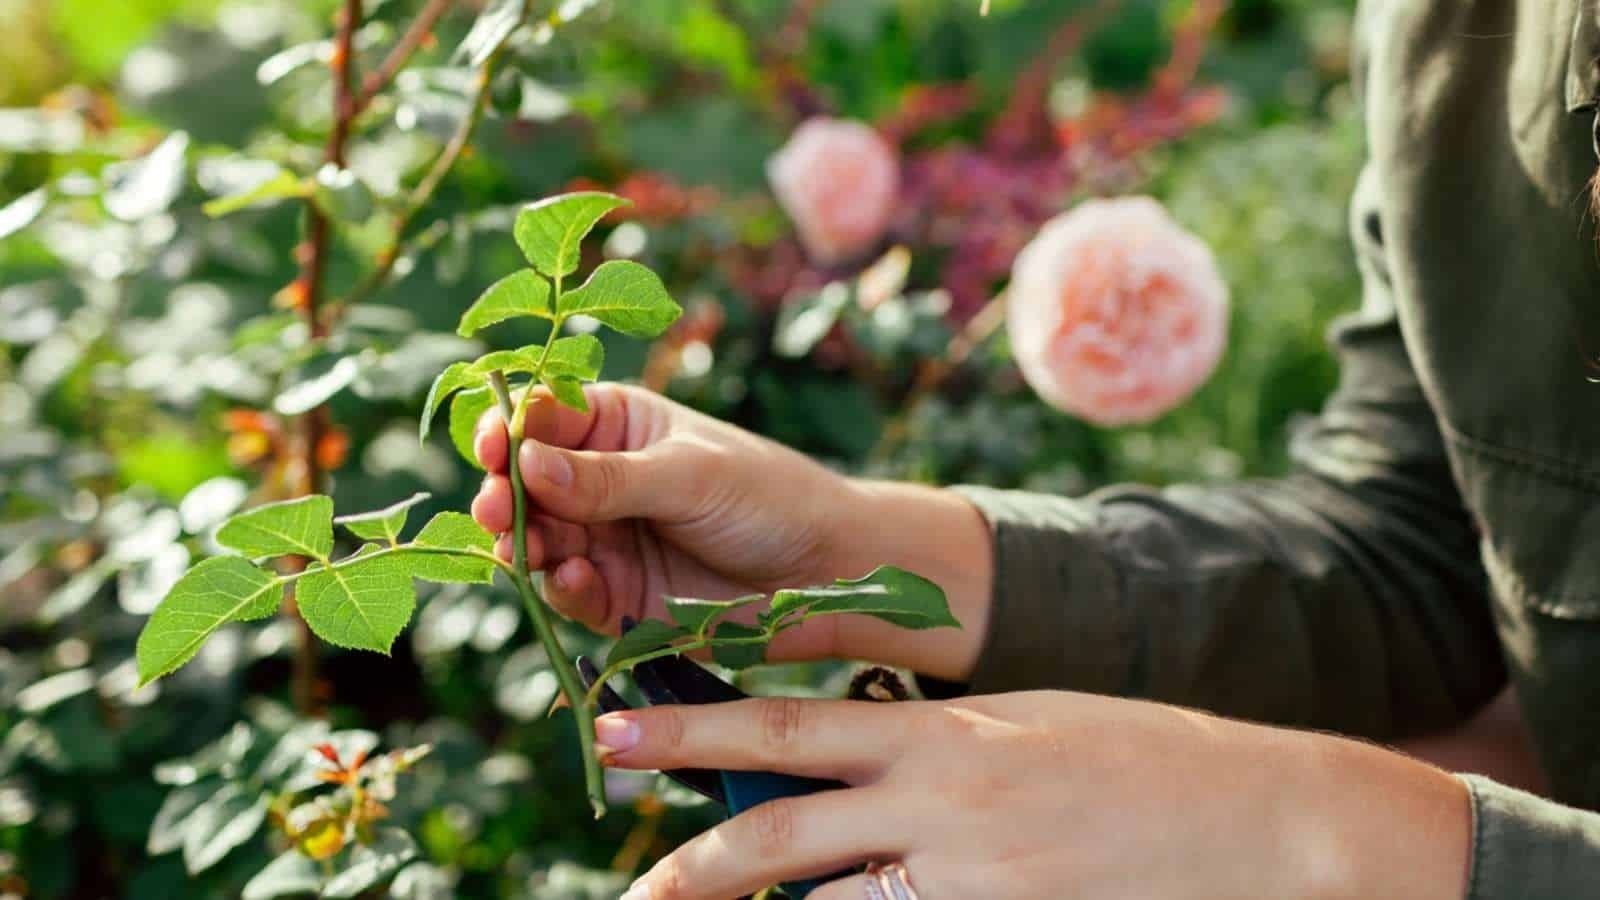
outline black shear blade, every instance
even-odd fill
[[[720,774],[716,770],[698,769],[675,769],[662,772],[668,777],[680,784],[720,804],[726,805],[726,798]],[[601,710],[608,713],[633,709],[621,696],[608,686],[603,686],[598,699]],[[579,673],[586,687],[592,688],[601,675],[600,669],[587,656],[581,656],[576,660]]]

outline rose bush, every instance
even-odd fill
[[[1227,339],[1228,293],[1208,246],[1173,221],[1158,202],[1145,196],[1088,201],[1048,223],[1017,258],[1007,303],[1009,336],[1020,371],[1042,399],[1061,409],[1105,427],[1147,422],[1172,409],[1201,386],[1217,366]]]

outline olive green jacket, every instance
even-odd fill
[[[1294,437],[1296,471],[1280,480],[1154,490],[1118,486],[1080,500],[968,488],[994,528],[998,576],[993,621],[972,687],[980,691],[1051,687],[1160,699],[1241,717],[1388,738],[1439,730],[1479,710],[1511,677],[1557,798],[1574,808],[1600,809],[1600,388],[1589,365],[1600,351],[1600,250],[1588,210],[1587,183],[1597,170],[1594,101],[1600,86],[1600,6],[1592,0],[1368,0],[1358,14],[1357,85],[1365,106],[1369,157],[1353,199],[1351,225],[1364,282],[1361,309],[1335,327],[1332,340],[1342,362],[1342,383],[1317,422]],[[1529,797],[1484,780],[1470,779],[1477,815],[1472,900],[1600,897],[1600,816]]]

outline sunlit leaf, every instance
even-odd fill
[[[401,551],[400,558],[408,573],[413,577],[428,581],[444,583],[492,583],[496,566],[492,560],[469,554],[455,555]],[[485,552],[493,552],[494,539],[469,516],[460,513],[447,511],[438,514],[425,525],[412,542],[416,547]]]
[[[270,86],[293,72],[313,63],[326,62],[331,58],[335,44],[330,40],[320,40],[287,47],[262,61],[256,70],[256,79],[261,86]]]
[[[606,659],[607,668],[628,662],[649,653],[663,648],[675,640],[690,636],[689,630],[658,620],[647,619],[637,623],[634,627],[621,636],[611,648]]]
[[[317,894],[322,889],[323,877],[317,862],[296,849],[292,848],[281,854],[260,871],[245,884],[242,893],[243,900],[275,900],[282,897],[293,897]]]
[[[286,555],[301,555],[323,560],[332,552],[333,540],[331,521],[333,510],[332,500],[323,494],[256,507],[230,519],[219,528],[216,535],[217,542],[248,557],[266,557]]]
[[[765,595],[756,594],[725,601],[714,601],[686,598],[666,597],[665,602],[667,612],[677,624],[697,634],[703,634],[708,624],[731,612],[763,600]]]
[[[461,457],[478,469],[484,468],[477,459],[474,444],[477,423],[485,413],[496,405],[496,399],[488,386],[464,391],[457,394],[450,411],[449,431],[452,442]]]
[[[240,557],[224,556],[203,560],[181,577],[144,625],[136,645],[136,655],[141,684],[176,670],[190,660],[213,633],[226,623],[264,618],[276,611],[283,597],[284,589],[278,578]]]
[[[543,347],[539,345],[530,345],[518,349],[493,351],[473,361],[465,371],[468,376],[475,378],[481,378],[496,370],[505,373],[531,372],[536,370],[543,355]]]
[[[468,65],[474,68],[482,66],[489,56],[521,23],[526,14],[528,0],[493,0],[478,17],[456,51],[455,56],[456,60],[465,60]]]
[[[544,363],[543,372],[551,376],[572,378],[584,381],[592,381],[598,378],[603,368],[605,355],[603,343],[592,334],[581,334],[561,338],[553,342]]]
[[[562,315],[585,314],[616,330],[635,337],[650,338],[658,336],[676,321],[683,311],[671,297],[658,276],[645,266],[626,260],[613,260],[600,265],[583,286],[560,297],[558,312]]]
[[[146,843],[146,853],[153,856],[174,851],[183,846],[194,813],[217,791],[219,784],[214,780],[206,782],[178,787],[167,794],[150,825]]]
[[[831,332],[852,299],[850,289],[842,283],[835,282],[828,285],[815,295],[784,305],[773,335],[773,348],[781,357],[798,358],[806,356]]]
[[[462,337],[470,337],[482,328],[513,318],[530,316],[551,318],[550,284],[531,269],[523,269],[503,278],[488,287],[462,316],[457,331]]]
[[[944,592],[936,583],[901,569],[883,566],[861,579],[836,581],[832,586],[783,590],[775,593],[766,621],[777,622],[798,611],[803,619],[819,615],[852,613],[872,616],[906,628],[919,629],[961,626],[950,611]]]
[[[295,597],[300,613],[318,637],[337,646],[388,654],[395,639],[408,623],[415,608],[416,596],[411,576],[406,565],[391,555],[362,560],[358,557],[333,566],[316,567],[302,576],[296,586]]]
[[[429,499],[431,495],[425,492],[419,492],[406,499],[379,510],[334,518],[334,524],[342,526],[358,537],[367,540],[383,541],[390,544],[396,544],[404,528],[411,508]]]
[[[306,183],[287,170],[279,170],[275,175],[248,189],[211,200],[202,205],[202,211],[211,218],[221,217],[249,207],[267,204],[284,199],[304,197],[307,193]]]
[[[359,844],[352,848],[348,859],[338,873],[327,884],[322,893],[323,898],[347,898],[354,897],[380,884],[391,877],[416,856],[418,848],[410,835],[398,828],[382,828],[371,844]]]
[[[186,831],[183,852],[185,867],[191,875],[199,874],[215,865],[231,852],[254,836],[266,819],[267,801],[260,793],[254,793],[237,784],[227,784],[196,810]]]
[[[0,240],[29,226],[45,208],[49,194],[48,189],[41,187],[22,195],[0,209]]]
[[[320,406],[352,384],[360,374],[361,365],[355,355],[340,356],[322,355],[287,376],[287,386],[274,398],[273,409],[281,415],[290,416],[300,415]]]
[[[582,241],[598,222],[611,211],[630,203],[622,198],[601,192],[580,192],[555,196],[527,206],[518,213],[514,227],[514,237],[527,260],[540,272],[550,278],[560,278],[573,273],[578,269]]]
[[[328,217],[341,222],[360,223],[369,219],[374,211],[375,203],[371,190],[350,170],[330,163],[321,167],[315,175],[313,195],[317,204]]]
[[[552,376],[548,374],[541,376],[541,381],[551,393],[558,402],[572,409],[586,413],[590,410],[581,382],[574,378],[562,376]]]
[[[141,159],[107,165],[103,175],[105,186],[102,197],[106,210],[116,218],[131,222],[139,221],[167,210],[182,190],[186,168],[186,156],[190,141],[187,133],[179,131],[171,134]]]
[[[421,416],[419,438],[425,441],[431,429],[432,420],[438,408],[451,394],[480,382],[480,377],[468,373],[471,363],[463,361],[453,363],[440,373],[434,381],[427,396]],[[486,387],[481,389],[487,391]]]

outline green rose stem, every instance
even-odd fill
[[[509,574],[519,593],[548,656],[577,724],[588,798],[598,820],[606,811],[603,775],[595,745],[594,722],[585,699],[585,690],[574,665],[562,648],[549,612],[528,572],[526,542],[526,501],[518,459],[522,436],[523,415],[514,402],[504,374],[497,370],[489,374],[489,382],[498,402],[503,420],[507,425],[507,459],[513,499],[513,564]]]

